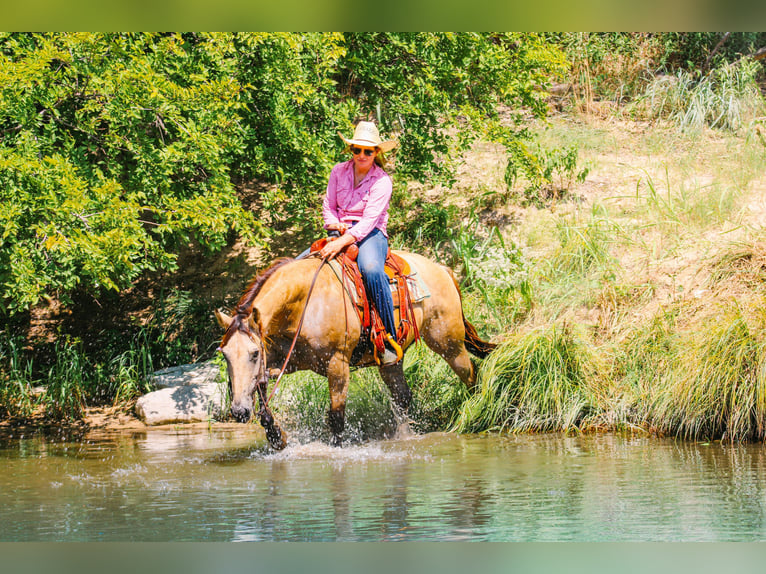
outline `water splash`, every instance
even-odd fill
[[[251,458],[273,461],[322,460],[339,464],[366,462],[417,460],[431,459],[428,453],[416,447],[412,441],[418,442],[421,437],[403,428],[402,433],[391,439],[371,441],[363,443],[349,444],[342,447],[334,447],[325,442],[317,440],[307,442],[291,441],[283,451],[273,451],[269,449],[259,449],[251,453]]]

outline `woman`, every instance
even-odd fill
[[[346,247],[356,242],[359,249],[357,261],[368,295],[372,300],[386,330],[385,352],[379,359],[382,365],[394,364],[401,358],[402,352],[395,340],[395,328],[393,302],[384,266],[388,248],[387,226],[389,205],[392,193],[392,181],[383,168],[385,164],[384,153],[394,148],[398,144],[395,140],[382,141],[374,122],[358,122],[351,140],[338,133],[352,155],[352,159],[335,165],[331,172],[323,205],[324,228],[337,237],[330,240],[320,252],[322,258],[332,259]]]

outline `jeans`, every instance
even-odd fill
[[[384,271],[385,262],[388,249],[388,239],[381,230],[376,228],[358,244],[359,250],[357,261],[367,292],[379,314],[387,332],[396,338],[393,302],[389,285],[389,280]]]
[[[388,250],[388,239],[377,227],[358,244],[359,252],[357,258],[357,263],[368,295],[371,299],[380,316],[386,331],[396,339],[396,334],[393,304],[388,277],[384,272],[385,261]],[[329,231],[327,237],[338,237],[341,235],[336,231]],[[307,249],[296,258],[301,259],[309,255],[309,249]]]

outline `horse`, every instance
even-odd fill
[[[315,256],[295,259],[279,259],[252,280],[230,315],[217,309],[214,313],[225,333],[219,348],[226,360],[231,396],[231,413],[238,422],[248,423],[253,415],[255,393],[259,396],[260,408],[258,416],[271,446],[278,450],[287,446],[285,435],[268,407],[267,388],[270,377],[302,370],[310,370],[328,379],[330,403],[327,421],[332,436],[330,444],[341,447],[345,421],[345,411],[351,367],[376,366],[396,405],[405,413],[413,396],[405,379],[402,362],[387,366],[378,366],[372,352],[368,351],[360,358],[354,352],[362,334],[362,325],[353,302],[346,292],[337,273],[324,261]],[[476,381],[476,371],[469,353],[484,359],[496,346],[481,339],[464,315],[458,282],[450,269],[414,253],[395,251],[419,273],[429,295],[411,304],[418,331],[412,331],[402,345],[404,352],[414,341],[417,332],[429,348],[443,358],[466,386],[472,390]]]

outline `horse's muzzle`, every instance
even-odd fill
[[[236,405],[232,405],[231,410],[232,415],[238,422],[242,423],[246,423],[250,421],[252,417],[252,409],[242,406]]]

